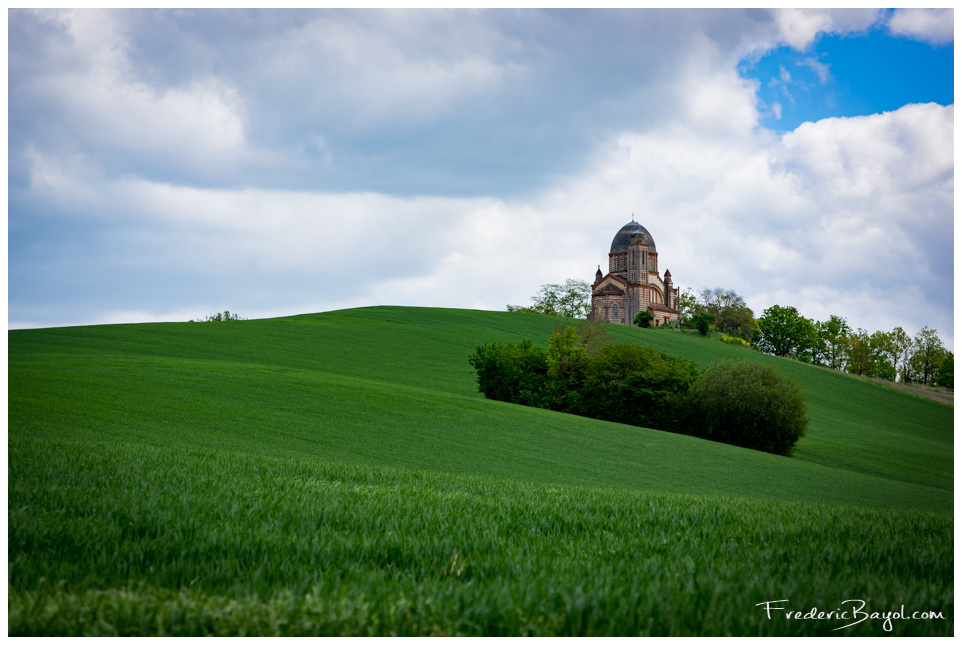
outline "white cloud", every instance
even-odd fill
[[[886,20],[882,10],[862,9],[785,9],[777,10],[776,17],[780,40],[797,50],[804,51],[823,33],[845,34],[861,32]],[[954,41],[954,12],[952,8],[938,9],[907,8],[895,10],[888,20],[888,28],[891,33],[935,44],[945,44]]]
[[[305,93],[309,98],[308,111],[332,112],[355,127],[401,118],[429,122],[447,115],[456,106],[463,106],[479,96],[498,90],[505,82],[525,75],[524,66],[508,61],[497,60],[499,34],[485,29],[484,23],[446,12],[415,12],[319,16],[300,27],[267,40],[259,46],[267,61],[261,72],[292,83],[311,82]]]
[[[718,75],[693,79],[687,83],[680,83],[674,88],[683,99],[677,120],[684,123],[686,127],[696,128],[703,132],[719,134],[724,133],[743,133],[752,129],[758,123],[758,114],[748,82],[733,73],[729,75]]]
[[[905,36],[935,44],[946,44],[954,41],[954,10],[950,8],[935,9],[906,8],[908,9],[896,9],[889,21],[889,29],[893,34]]]
[[[879,21],[882,16],[880,10],[858,9],[836,9],[832,10],[814,9],[786,9],[777,10],[776,19],[781,40],[797,50],[803,51],[822,33],[835,33],[840,34],[863,31]]]
[[[238,115],[237,99],[233,92],[215,80],[159,93],[140,83],[127,83],[114,79],[98,79],[88,82],[71,77],[58,87],[52,88],[70,115],[76,132],[85,133],[91,143],[140,156],[167,158],[170,162],[185,163],[201,171],[205,164],[231,164],[245,152],[242,120]]]
[[[825,13],[813,10],[789,9],[784,9],[778,12],[778,22],[782,38],[792,47],[799,50],[803,50],[814,40],[819,33],[829,31],[832,26],[832,19]]]
[[[807,57],[798,62],[799,65],[810,67],[816,74],[822,84],[826,83],[830,77],[830,65],[823,63],[812,57]]]
[[[779,9],[776,14],[781,40],[799,51],[804,51],[822,33],[847,33],[866,29],[879,20],[880,14],[875,10],[855,10],[795,9]]]
[[[242,102],[236,91],[224,80],[212,77],[195,79],[185,85],[166,88],[154,87],[138,78],[126,52],[130,44],[117,14],[108,11],[72,10],[39,13],[45,22],[63,30],[62,40],[55,40],[46,55],[60,62],[52,74],[27,80],[16,88],[16,100],[56,110],[55,128],[49,128],[38,136],[49,147],[59,147],[61,152],[81,146],[100,150],[103,157],[120,155],[154,167],[158,165],[192,171],[200,176],[230,172],[246,154]],[[66,134],[69,139],[53,145],[51,139]],[[128,161],[128,168],[138,167]]]
[[[525,303],[541,284],[572,277],[590,280],[597,264],[604,265],[611,236],[632,214],[652,232],[661,254],[661,263],[682,287],[724,286],[741,292],[758,312],[773,304],[794,305],[806,316],[822,319],[837,313],[854,325],[870,329],[938,327],[951,344],[951,312],[942,301],[953,293],[941,263],[952,263],[953,157],[943,142],[953,136],[953,107],[915,104],[887,114],[807,123],[778,139],[761,133],[739,140],[726,136],[713,139],[686,131],[622,135],[599,155],[591,173],[559,183],[533,200],[395,198],[372,194],[321,194],[275,191],[214,191],[128,181],[101,186],[102,208],[142,214],[134,228],[118,234],[131,255],[153,266],[179,266],[190,279],[227,285],[231,309],[251,316],[268,309],[255,296],[264,288],[285,292],[292,314],[301,306],[323,309],[362,304],[407,304],[502,309],[507,303]]]
[[[196,68],[180,61],[168,76],[143,62],[149,45],[166,53],[169,40],[145,44],[126,14],[77,12],[43,14],[70,38],[51,37],[39,63],[24,55],[11,64],[11,138],[11,177],[10,201],[12,320],[47,320],[69,309],[77,322],[188,319],[228,308],[250,318],[373,304],[400,304],[498,309],[527,302],[543,283],[592,278],[596,265],[605,265],[611,237],[634,214],[656,237],[662,264],[682,286],[735,288],[758,312],[773,304],[793,304],[809,317],[846,316],[851,324],[871,329],[937,327],[945,339],[952,326],[952,298],[953,107],[913,105],[885,114],[808,123],[780,137],[758,126],[759,108],[780,114],[781,104],[757,107],[758,83],[740,77],[734,67],[745,52],[786,42],[802,50],[820,34],[865,30],[880,13],[799,10],[769,13],[589,13],[600,25],[587,28],[569,13],[313,13],[247,39],[229,40],[264,18],[260,13],[236,28],[211,19],[203,28],[222,29],[224,41],[176,26]],[[324,183],[358,159],[362,182]],[[406,185],[414,172],[436,178],[437,193]],[[385,177],[394,181],[395,194],[375,191]],[[477,176],[494,177],[483,191],[470,182]],[[29,309],[43,300],[74,305]],[[471,189],[450,188],[450,180],[464,181]],[[27,48],[31,31],[16,35]],[[574,161],[552,166],[562,153]],[[816,74],[830,71],[812,59]]]

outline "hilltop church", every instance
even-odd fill
[[[651,234],[632,217],[632,221],[621,228],[614,237],[610,248],[608,273],[603,276],[599,265],[592,288],[592,309],[589,319],[632,326],[635,316],[642,311],[650,311],[654,317],[653,325],[669,324],[678,321],[678,289],[673,287],[670,271],[665,270],[664,279],[660,276],[658,266],[658,254]]]

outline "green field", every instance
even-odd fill
[[[705,366],[720,359],[767,361],[800,384],[812,423],[790,459],[678,435],[485,400],[478,392],[468,357],[477,343],[531,339],[543,346],[559,320],[538,315],[439,309],[378,307],[242,322],[121,325],[9,331],[8,576],[9,634],[412,634],[548,635],[889,634],[881,616],[835,632],[845,620],[767,618],[757,603],[790,598],[783,606],[797,611],[846,609],[848,599],[862,599],[868,612],[938,612],[940,619],[890,620],[891,634],[953,634],[953,408],[838,373],[675,331],[613,327],[614,336],[656,346]]]

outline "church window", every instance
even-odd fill
[[[615,304],[613,306],[613,315],[616,319],[618,316],[618,306],[619,305]]]

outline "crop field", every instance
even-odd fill
[[[807,400],[811,424],[791,459],[678,435],[490,401],[479,395],[467,357],[478,343],[530,338],[543,346],[558,320],[535,315],[453,310],[381,307],[277,319],[220,323],[143,324],[14,331],[8,332],[8,634],[13,635],[298,635],[953,635],[953,408],[841,374],[673,331],[614,328],[614,336],[660,347],[704,366],[725,359],[766,361],[798,382]],[[851,613],[860,603],[866,617],[803,618],[812,609]],[[783,600],[768,617],[760,603]]]

